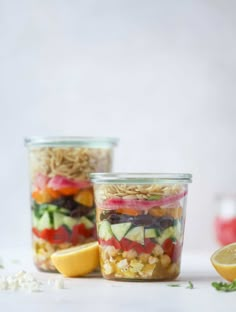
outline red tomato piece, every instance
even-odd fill
[[[40,233],[40,238],[41,238],[51,243],[53,243],[54,231],[54,229],[47,229],[47,228],[43,230]]]
[[[71,241],[73,245],[75,245],[79,243],[83,243],[86,237],[87,238],[94,237],[94,227],[90,229],[87,229],[84,224],[80,223],[82,224],[77,224],[73,227],[71,236],[70,241]]]
[[[76,230],[75,231],[75,226],[74,226],[71,234],[70,241],[73,245],[77,245],[79,242],[79,237]]]
[[[137,253],[141,253],[145,252],[145,247],[142,245],[136,242],[128,240],[129,239],[123,238],[122,238],[121,242],[120,240],[121,249],[125,251],[130,251],[128,250],[134,249]]]
[[[131,249],[130,246],[132,242],[129,240],[125,238],[122,238],[120,242],[121,248],[121,249],[125,251],[129,251]]]
[[[112,237],[111,240],[112,246],[113,246],[117,249],[121,249],[121,245],[119,241],[114,237]]]
[[[99,244],[102,246],[112,246],[116,248],[117,249],[121,249],[121,246],[120,242],[113,237],[109,239],[108,240],[100,239],[99,240]]]
[[[162,247],[164,251],[165,255],[166,253],[171,259],[173,254],[174,249],[174,245],[173,241],[169,238],[167,239],[163,242]]]
[[[83,235],[84,237],[88,238],[92,236],[93,236],[93,234],[94,228],[87,229],[84,224],[78,224],[78,233],[79,235]]]
[[[40,238],[40,231],[34,227],[32,229],[33,234],[38,237]]]
[[[145,253],[145,247],[142,245],[136,242],[132,242],[131,247],[131,249],[134,249],[138,254]]]
[[[150,254],[151,254],[156,245],[156,244],[149,239],[147,238],[145,238],[144,249],[145,251],[143,252]]]
[[[177,262],[179,259],[181,255],[182,248],[182,244],[181,244],[178,242],[177,241],[174,245],[174,247],[172,255],[172,260],[173,262]]]
[[[58,229],[54,230],[53,231],[53,235],[52,242],[55,244],[59,244],[67,242],[69,242],[69,234],[68,230],[63,226],[60,226]]]
[[[47,229],[47,228],[41,231],[35,228],[32,228],[33,233],[38,237],[43,239],[47,241],[52,244],[58,244],[68,242],[70,237],[69,238],[69,233],[67,229],[63,226],[62,226],[57,229]]]
[[[96,226],[93,227],[93,231],[92,236],[95,238],[93,239],[97,239],[97,230]]]

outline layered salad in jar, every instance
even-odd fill
[[[113,178],[107,178],[109,182],[105,183],[106,175],[101,178],[101,184],[99,181],[99,176],[92,175],[95,183],[95,193],[97,208],[97,225],[100,254],[100,258],[101,270],[104,277],[108,279],[129,280],[170,280],[175,278],[180,274],[181,254],[182,249],[185,219],[185,206],[187,194],[187,184],[171,183],[169,184],[155,183],[130,184],[129,178],[123,183],[114,182]]]
[[[53,252],[62,249],[96,240],[95,209],[94,195],[92,185],[89,179],[90,172],[110,172],[112,163],[112,148],[101,148],[69,146],[38,146],[37,144],[29,147],[29,156],[31,191],[32,226],[33,244],[33,254],[34,262],[37,268],[44,271],[56,271],[52,263],[50,258]]]

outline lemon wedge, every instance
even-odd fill
[[[59,272],[68,277],[76,277],[83,276],[90,273],[98,267],[99,263],[99,251],[98,242],[91,242],[89,243],[57,251],[51,255],[51,259],[53,264]]]
[[[212,264],[218,273],[225,279],[231,282],[236,279],[236,243],[233,243],[222,247],[214,252],[210,259]]]

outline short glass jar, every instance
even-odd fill
[[[62,249],[96,240],[95,211],[95,207],[93,189],[89,177],[90,172],[109,172],[112,170],[113,156],[113,148],[117,143],[117,139],[109,138],[71,137],[33,137],[25,139],[25,144],[28,148],[29,155],[30,187],[30,195],[32,218],[33,256],[35,265],[39,270],[48,271],[56,271],[50,259],[52,253],[57,250]]]
[[[188,185],[193,177],[189,174],[133,174],[129,173],[125,174],[91,174],[91,179],[94,185],[96,207],[97,229],[100,253],[100,264],[103,277],[107,279],[118,280],[171,280],[176,278],[180,272],[181,256],[184,234],[186,202],[188,190]]]

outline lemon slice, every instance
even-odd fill
[[[89,243],[57,251],[51,255],[51,259],[53,264],[59,272],[68,277],[72,277],[83,276],[91,272],[97,268],[99,264],[99,251],[98,242],[91,242]]]
[[[211,257],[211,262],[214,267],[219,274],[225,279],[231,282],[236,279],[236,243],[232,243],[221,248],[214,252],[212,256]]]

